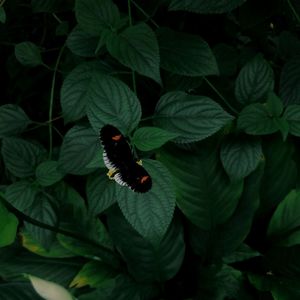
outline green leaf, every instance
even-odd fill
[[[271,115],[272,116],[276,117],[280,117],[283,111],[283,105],[281,99],[273,92],[269,92],[267,99],[267,101],[266,105],[268,110]]]
[[[2,5],[0,8],[0,22],[4,24],[6,21],[6,13]]]
[[[232,215],[238,204],[239,199],[242,193],[243,185],[243,181],[233,182],[229,182],[228,178],[220,165],[216,151],[212,151],[208,147],[204,147],[196,153],[185,151],[173,146],[160,152],[160,159],[173,174],[177,197],[177,204],[180,209],[191,222],[204,230],[210,230],[218,225],[226,222]]]
[[[69,23],[67,21],[63,21],[57,25],[56,28],[55,32],[56,36],[67,36],[69,32]]]
[[[93,288],[101,287],[101,285],[105,284],[106,281],[113,279],[116,275],[116,274],[115,270],[111,268],[106,264],[102,262],[93,261],[89,261],[91,262],[86,263],[76,276],[72,281],[69,286],[72,287],[80,288],[87,285]]]
[[[208,44],[198,36],[174,31],[167,28],[162,28],[157,31],[161,60],[161,67],[166,70],[176,74],[190,76],[197,76],[218,75],[219,73],[215,57]]]
[[[159,148],[164,144],[169,141],[177,137],[178,135],[159,128],[157,127],[143,127],[139,128],[135,131],[133,136],[132,141],[136,147],[140,150],[144,151],[148,151]]]
[[[7,104],[0,106],[0,138],[7,137],[18,134],[25,130],[28,125],[31,121],[21,107],[11,104]]]
[[[159,72],[160,58],[158,44],[155,34],[149,26],[144,23],[140,23],[140,24],[129,27],[117,34],[111,34],[106,40],[107,51],[122,64],[128,67],[142,75],[149,77],[161,84],[160,71]]]
[[[278,127],[274,119],[270,115],[268,110],[266,106],[257,102],[256,104],[251,104],[245,107],[241,112],[238,118],[238,128],[244,130],[247,134],[258,135],[262,135],[271,134],[278,131]]]
[[[87,33],[94,36],[100,36],[101,32],[105,29],[117,29],[117,26],[120,20],[120,14],[118,9],[116,5],[110,0],[75,0],[75,13],[77,21],[82,29]]]
[[[300,104],[300,83],[299,85],[300,79],[300,61],[299,57],[295,57],[287,62],[283,67],[280,79],[280,86],[279,93],[285,105],[298,104]]]
[[[241,70],[236,80],[235,89],[235,95],[237,100],[244,105],[264,100],[269,91],[273,90],[274,86],[274,75],[272,69],[267,62],[261,55],[257,55],[244,66]]]
[[[40,145],[36,143],[32,143],[20,138],[11,137],[9,138],[4,138],[2,144],[2,154],[5,165],[8,170],[14,175],[18,177],[26,177],[34,175],[36,166],[43,160],[46,155],[46,150]]]
[[[96,173],[92,174],[88,177],[86,186],[86,190],[88,205],[88,211],[94,216],[98,215],[108,208],[116,202],[115,193],[115,189],[114,182],[108,179],[107,175],[101,171]]]
[[[96,37],[88,34],[82,30],[79,26],[75,26],[71,32],[68,36],[66,43],[69,49],[75,54],[79,56],[86,57],[95,57],[95,51],[97,47],[99,38]]]
[[[285,141],[288,135],[289,131],[289,124],[287,120],[286,120],[282,117],[274,117],[274,121],[278,129],[282,135],[283,141]]]
[[[260,141],[255,139],[247,138],[241,138],[233,138],[225,140],[222,144],[221,149],[220,155],[223,166],[227,174],[234,180],[238,180],[248,176],[251,172],[255,170],[259,163],[263,155]]]
[[[36,197],[34,203],[28,211],[27,209],[27,215],[36,220],[42,223],[47,224],[51,226],[56,227],[58,222],[58,217],[57,217],[54,205],[51,202],[48,195],[44,193],[39,193]],[[30,223],[25,222],[25,227],[27,231],[31,234],[32,238],[47,250],[51,247],[51,245],[54,240],[55,236],[55,232],[48,230]]]
[[[294,145],[289,142],[282,143],[282,139],[278,138],[273,140],[265,140],[263,144],[263,152],[265,156],[266,164],[261,188],[260,207],[260,212],[264,215],[269,212],[270,213],[283,199],[291,190],[295,188],[297,180],[297,168],[294,159]]]
[[[97,152],[100,148],[100,144],[98,136],[95,133],[91,127],[87,126],[80,125],[76,125],[68,131],[64,137],[62,145],[60,150],[59,161],[58,159],[59,168],[66,173],[77,175],[83,175],[91,173],[93,169],[87,167],[88,163],[94,158]]]
[[[0,247],[8,246],[8,245],[12,244],[15,240],[17,231],[18,223],[19,223],[17,218],[5,208],[5,207],[0,201]]]
[[[130,273],[137,281],[146,282],[151,282],[158,281],[163,282],[170,279],[176,275],[180,268],[183,261],[185,250],[185,245],[183,235],[183,229],[179,221],[173,222],[160,243],[154,247],[139,234],[135,231],[118,210],[115,210],[109,213],[108,218],[109,231],[115,244],[122,254],[127,264],[128,269]]]
[[[217,13],[224,13],[229,12],[239,6],[243,4],[246,0],[211,0],[213,1],[199,0],[196,1],[190,0],[183,1],[179,0],[172,0],[169,7],[169,10],[184,10],[192,12],[204,14]]]
[[[32,286],[29,282],[20,282],[14,281],[12,282],[5,282],[0,284],[0,293],[2,298],[3,296],[3,299],[16,300],[44,300],[44,298],[41,298],[35,291]]]
[[[201,140],[215,133],[219,130],[226,124],[234,118],[231,115],[224,111],[221,106],[209,98],[204,96],[199,96],[189,95],[184,92],[179,91],[177,92],[170,92],[162,96],[157,105],[155,110],[154,121],[155,125],[161,128],[179,135],[180,136],[173,141],[183,143],[192,142]]]
[[[105,168],[105,165],[103,159],[103,149],[102,148],[98,150],[100,151],[97,151],[95,156],[94,157],[86,166],[88,168],[94,169],[97,168]]]
[[[0,276],[3,278],[15,278],[29,271],[33,275],[43,278],[46,280],[50,280],[62,285],[67,286],[78,272],[82,266],[83,261],[78,258],[76,260],[69,258],[64,258],[60,259],[56,258],[48,258],[42,257],[38,255],[33,254],[26,250],[19,249],[16,253],[12,255],[8,258],[1,258],[0,263]]]
[[[300,224],[300,191],[292,190],[282,201],[278,206],[275,211],[270,221],[268,228],[268,232],[267,232],[270,237],[274,236],[285,237],[294,230],[299,230]]]
[[[289,133],[295,136],[300,137],[300,105],[293,104],[288,106],[287,107],[285,111],[284,110],[283,118],[288,122],[289,128]]]
[[[65,79],[62,86],[61,91],[61,103],[64,120],[67,123],[73,121],[79,120],[86,115],[86,108],[88,100],[87,95],[90,88],[91,82],[93,77],[98,73],[108,73],[112,70],[109,66],[103,63],[95,62],[89,62],[87,63],[83,63],[79,65],[71,71]]]
[[[11,184],[6,188],[4,196],[7,201],[14,207],[19,210],[23,212],[32,205],[35,199],[36,195],[38,191],[37,187],[31,182],[27,180],[21,180]]]
[[[239,248],[229,255],[225,256],[223,260],[226,264],[230,264],[242,261],[247,260],[251,258],[256,257],[261,255],[260,253],[256,251],[251,248],[246,244],[241,244]]]
[[[106,124],[110,124],[120,129],[123,133],[127,133],[133,130],[139,123],[141,116],[141,108],[139,100],[126,84],[119,80],[110,76],[95,74],[90,85],[87,96],[88,102],[87,112],[88,118],[94,130],[98,133],[101,128]]]
[[[64,174],[58,170],[58,161],[49,160],[41,163],[37,166],[35,174],[38,183],[43,186],[48,186],[53,184],[61,180],[64,176]]]
[[[15,47],[15,55],[17,59],[22,65],[32,67],[38,66],[43,64],[41,54],[39,49],[34,43],[30,42],[26,41],[28,42],[24,42],[18,43]]]
[[[152,187],[147,193],[138,193],[133,191],[127,187],[117,185],[116,190],[117,200],[122,212],[127,220],[139,234],[152,244],[158,244],[163,237],[172,219],[175,206],[175,195],[171,176],[167,169],[158,161],[148,159],[143,161],[143,165],[152,178]]]

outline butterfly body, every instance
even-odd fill
[[[100,137],[103,147],[103,159],[106,166],[109,170],[108,174],[110,178],[114,179],[117,183],[123,186],[127,186],[134,191],[142,193],[146,192],[150,189],[152,185],[152,181],[150,176],[147,171],[143,168],[139,162],[134,156],[131,149],[130,145],[126,139],[120,131],[115,127],[111,125],[105,125],[100,131]]]

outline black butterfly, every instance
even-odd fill
[[[111,125],[105,125],[100,131],[100,138],[104,149],[103,154],[103,159],[106,166],[109,170],[108,175],[109,177],[114,179],[117,183],[123,186],[127,186],[134,191],[142,193],[147,192],[151,188],[152,184],[152,180],[150,176],[146,170],[142,167],[140,162],[135,158],[133,154],[130,146],[127,140],[117,128]]]

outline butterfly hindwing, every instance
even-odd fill
[[[103,154],[104,163],[109,170],[113,170],[113,178],[119,185],[127,186],[131,189],[136,192],[146,192],[150,189],[152,185],[152,181],[150,176],[146,170],[138,163],[133,154],[130,145],[127,140],[124,136],[118,129],[111,125],[105,125],[100,132],[100,138],[104,149]]]

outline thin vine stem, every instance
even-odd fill
[[[208,84],[213,91],[218,95],[227,106],[234,114],[238,115],[239,113],[226,99],[216,88],[204,75],[203,77],[204,81]]]
[[[53,145],[53,139],[52,124],[51,120],[52,120],[53,111],[54,99],[54,95],[56,80],[56,76],[58,68],[62,54],[65,48],[65,45],[63,45],[58,55],[54,69],[54,71],[52,79],[51,90],[50,94],[49,113],[49,156],[49,161],[52,157]]]
[[[152,18],[148,13],[144,11],[144,9],[137,4],[134,0],[131,0],[131,3],[144,15],[147,19],[148,20],[156,27],[159,28],[159,26]]]
[[[293,5],[291,1],[289,0],[287,0],[287,2],[291,10],[298,22],[300,25],[300,17]]]

